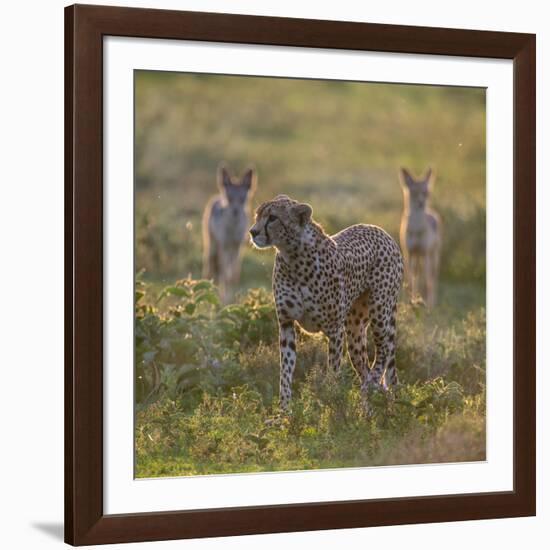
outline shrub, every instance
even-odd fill
[[[462,318],[448,317],[444,309],[429,310],[401,302],[398,313],[398,361],[401,383],[396,395],[373,390],[368,397],[368,411],[362,398],[358,378],[347,357],[339,373],[327,371],[326,338],[298,331],[298,357],[293,386],[292,415],[278,415],[279,354],[276,317],[271,297],[263,290],[253,289],[241,296],[240,302],[222,308],[212,282],[185,278],[151,296],[151,288],[138,281],[136,293],[136,343],[137,405],[136,442],[137,477],[355,466],[428,461],[478,460],[484,449],[485,381],[485,312],[479,308]],[[460,447],[465,442],[472,445],[471,452]]]

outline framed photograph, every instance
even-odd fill
[[[526,34],[79,5],[65,10],[65,286],[66,290],[65,433],[65,531],[68,544],[81,545],[535,515],[535,36]]]

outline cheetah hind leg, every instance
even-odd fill
[[[370,368],[367,350],[367,332],[369,324],[368,305],[368,294],[364,292],[354,303],[348,314],[346,321],[346,337],[348,354],[352,364],[360,380],[361,386],[361,397],[364,411],[367,416],[371,415],[368,402],[369,374]]]
[[[397,373],[395,367],[395,344],[396,328],[395,324],[396,304],[396,300],[393,300],[389,303],[381,296],[372,295],[370,299],[369,306],[369,311],[372,312],[370,317],[375,350],[375,357],[371,370],[370,368],[367,384],[376,386],[386,391],[388,390],[388,383],[393,386],[397,385]]]
[[[366,382],[369,374],[369,362],[367,352],[367,330],[369,322],[368,309],[368,295],[365,293],[355,301],[346,318],[346,338],[348,354],[352,364],[360,379],[362,389]]]

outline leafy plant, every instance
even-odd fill
[[[151,288],[138,278],[136,289],[136,338],[137,410],[136,443],[138,476],[145,476],[357,466],[427,460],[482,459],[484,454],[485,374],[484,346],[485,316],[482,310],[457,320],[442,318],[443,312],[431,312],[413,305],[401,304],[399,311],[398,363],[402,381],[396,395],[379,391],[369,394],[367,410],[356,373],[346,359],[339,374],[326,370],[326,340],[321,336],[298,333],[298,354],[291,414],[280,416],[277,406],[279,369],[278,334],[274,306],[268,292],[255,288],[240,296],[240,302],[224,307],[218,301],[216,289],[210,281],[183,279],[151,295]],[[471,456],[460,446],[467,440],[473,445]],[[435,441],[446,441],[447,449],[435,449]]]

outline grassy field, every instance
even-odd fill
[[[471,460],[485,458],[485,93],[478,89],[450,88],[137,72],[136,85],[136,477]],[[347,359],[339,376],[326,372],[325,340],[320,336],[300,335],[292,416],[276,419],[278,376],[277,328],[271,295],[272,252],[245,248],[240,291],[234,304],[223,308],[218,302],[215,287],[200,279],[202,250],[200,221],[205,203],[216,192],[215,173],[222,160],[237,174],[253,163],[258,171],[258,187],[253,206],[282,192],[313,205],[314,217],[330,234],[358,222],[379,224],[397,238],[402,202],[397,174],[400,164],[419,174],[431,164],[437,175],[432,203],[444,220],[444,242],[439,303],[433,311],[401,300],[398,315],[398,364],[402,385],[394,403],[381,394],[372,395],[372,415],[366,417],[361,408],[358,383]]]

